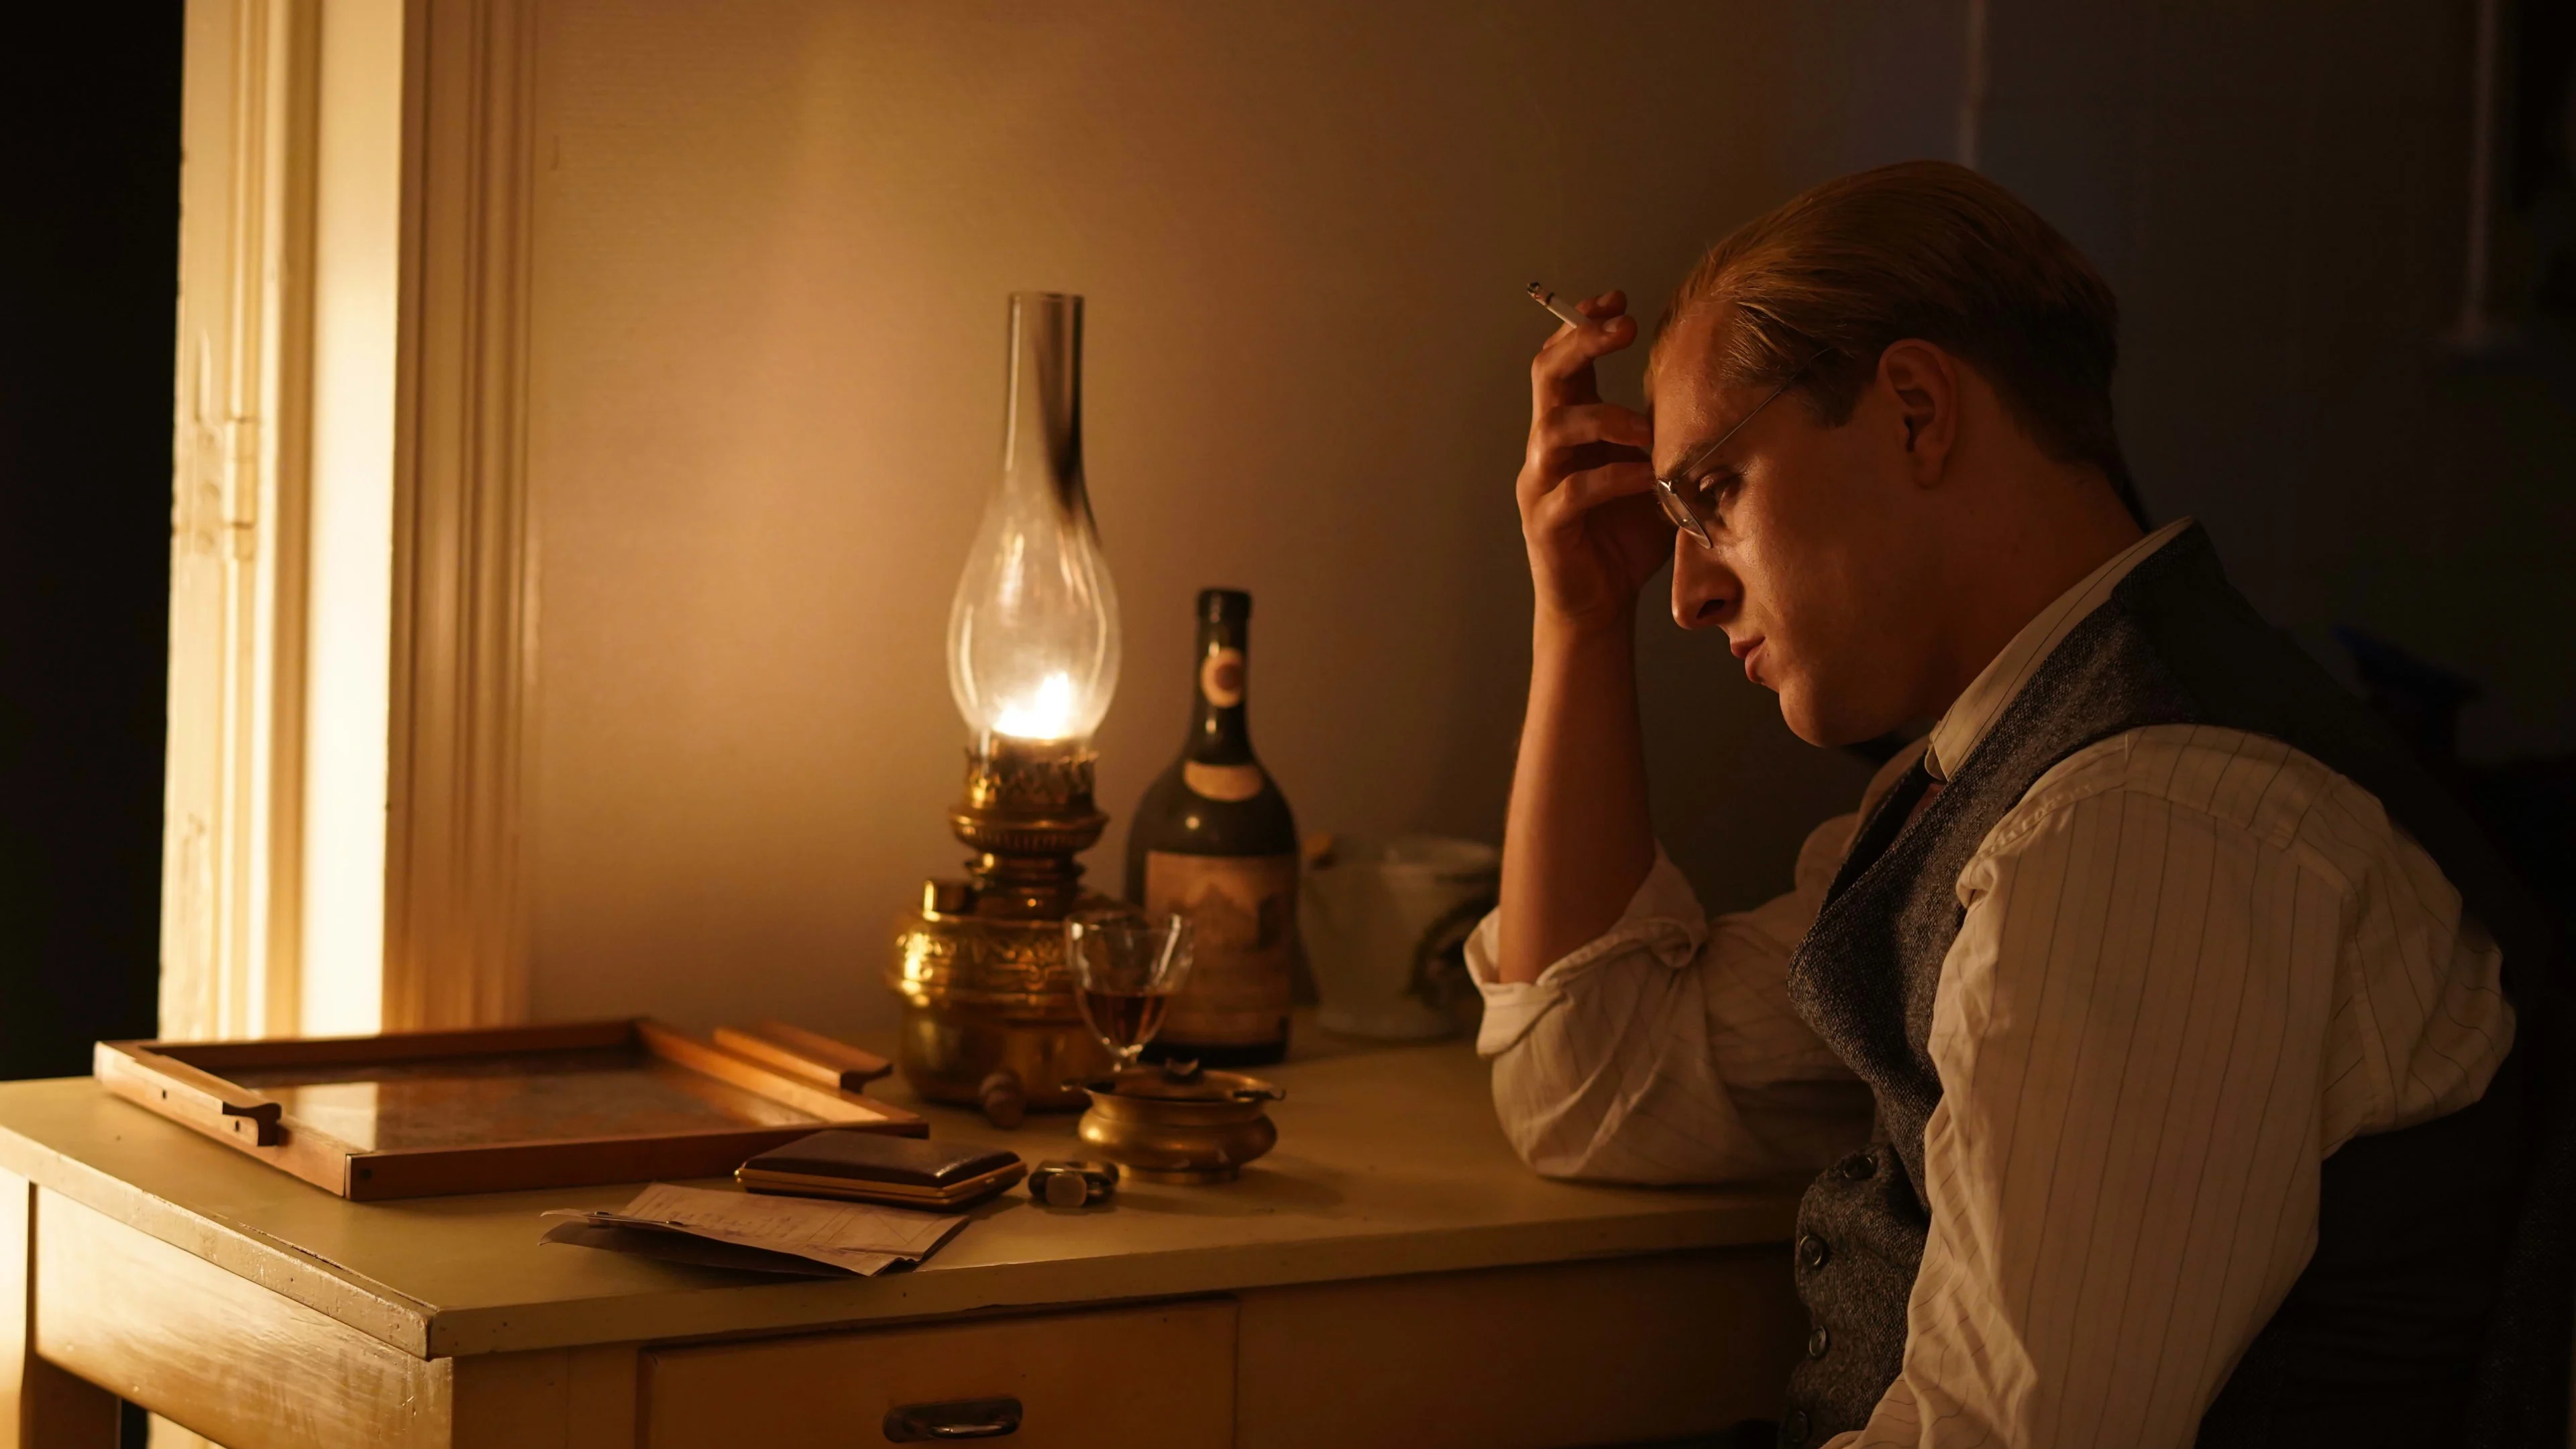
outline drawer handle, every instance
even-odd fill
[[[1017,1433],[1024,1409],[1014,1396],[899,1406],[888,1411],[882,1425],[885,1439],[895,1443],[931,1442],[1005,1437]]]

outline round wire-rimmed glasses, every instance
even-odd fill
[[[1688,475],[1804,376],[1831,348],[1811,357],[1716,440],[1692,450],[1670,476],[1658,476],[1653,480],[1661,509],[1677,529],[1692,536],[1705,550],[1715,548],[1705,520],[1689,501],[1684,489],[1688,482]]]
[[[1103,909],[1077,912],[1065,921],[1066,952],[1075,977],[1077,1003],[1084,1019],[1120,1069],[1133,1064],[1160,1028],[1171,998],[1187,980],[1194,953],[1194,923],[1175,913],[1152,918],[1131,910]]]

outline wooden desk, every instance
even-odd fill
[[[1017,1444],[1597,1444],[1673,1437],[1772,1412],[1805,1333],[1786,1255],[1795,1191],[1628,1190],[1543,1182],[1512,1158],[1492,1119],[1484,1066],[1457,1044],[1325,1055],[1279,1067],[1281,1145],[1236,1183],[1206,1188],[1126,1184],[1114,1209],[1060,1214],[1010,1192],[919,1270],[868,1280],[773,1280],[540,1242],[542,1209],[622,1205],[631,1185],[353,1205],[71,1079],[0,1085],[0,1395],[15,1389],[17,1412],[0,1411],[0,1447],[113,1444],[112,1391],[235,1449],[290,1445],[633,1446],[881,1445],[885,1410],[898,1404],[1013,1395],[1026,1409]],[[1002,1134],[971,1114],[929,1107],[937,1138],[1003,1142],[1030,1158],[1079,1155],[1069,1117]]]

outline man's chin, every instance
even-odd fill
[[[1805,743],[1827,748],[1832,742],[1825,717],[1814,708],[1815,702],[1800,682],[1793,679],[1771,686],[1778,695],[1782,718],[1793,734]]]
[[[1798,680],[1792,679],[1778,688],[1783,719],[1793,734],[1806,743],[1819,748],[1836,748],[1882,738],[1903,724],[1901,720],[1881,722],[1869,711],[1835,707],[1817,697]]]

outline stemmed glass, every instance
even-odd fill
[[[1121,1069],[1133,1064],[1161,1026],[1171,997],[1184,983],[1193,960],[1194,932],[1191,920],[1176,914],[1153,918],[1122,908],[1076,912],[1065,921],[1066,951],[1076,978],[1078,1007],[1087,1023]]]

